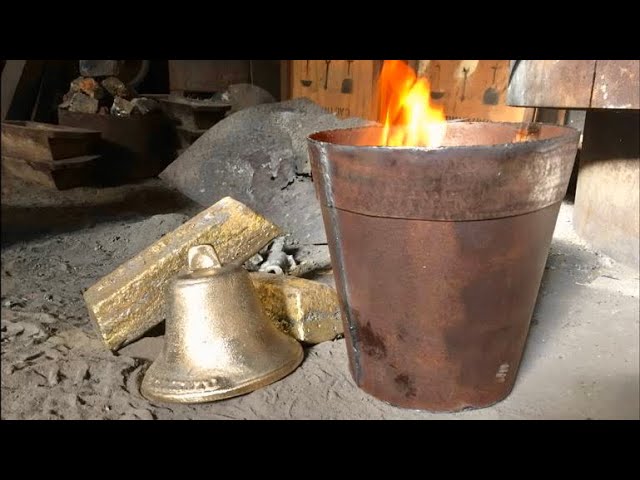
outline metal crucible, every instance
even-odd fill
[[[549,125],[476,122],[451,122],[442,148],[374,146],[373,139],[380,137],[379,126],[322,132],[311,135],[308,140],[313,176],[322,210],[342,313],[351,373],[357,385],[373,396],[398,406],[436,411],[455,411],[488,406],[505,398],[513,389],[560,205],[565,194],[577,150],[578,132],[570,128]]]

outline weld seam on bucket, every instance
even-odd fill
[[[345,302],[345,312],[347,327],[350,334],[350,339],[353,351],[353,374],[356,384],[359,384],[361,376],[360,354],[359,343],[359,333],[351,311],[351,304],[344,259],[342,248],[342,240],[340,234],[340,229],[333,200],[332,184],[329,172],[328,157],[326,150],[320,160],[321,174],[323,177],[325,201],[328,206],[328,213],[330,216],[330,223],[335,243],[335,248],[338,258],[338,268],[336,269],[340,277],[339,287]]]

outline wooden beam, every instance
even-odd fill
[[[1,87],[1,108],[2,120],[30,120],[39,90],[45,63],[45,60],[7,60],[2,72]]]
[[[292,98],[292,75],[291,60],[280,60],[280,72],[281,102]]]

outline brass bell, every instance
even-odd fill
[[[286,376],[296,369],[303,359],[303,350],[298,342],[280,331],[266,317],[247,271],[238,265],[221,265],[211,245],[198,245],[188,251],[188,272],[178,275],[169,289],[169,314],[167,318],[163,351],[146,372],[140,391],[148,399],[162,402],[195,403],[214,401],[244,394],[272,383]]]

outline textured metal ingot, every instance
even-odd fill
[[[243,263],[281,233],[279,228],[241,203],[227,196],[165,236],[86,290],[84,298],[90,314],[107,346],[113,351],[137,339],[163,320],[166,287],[168,283],[183,267],[190,247],[201,244],[209,244],[213,246],[222,265],[232,262],[239,264]]]
[[[190,272],[179,275],[171,285],[169,292],[170,312],[166,322],[165,344],[162,352],[145,374],[140,391],[148,399],[162,402],[191,403],[209,402],[244,394],[281,379],[296,369],[303,359],[303,350],[299,343],[279,330],[265,315],[248,272],[238,265],[202,268],[204,256],[215,251],[211,248],[194,247],[198,254],[189,255]]]
[[[259,272],[255,272],[250,275],[266,314],[281,330],[299,341],[311,344],[332,340],[343,333],[343,327],[337,295],[335,290],[329,286],[315,281],[284,275],[279,275]]]

